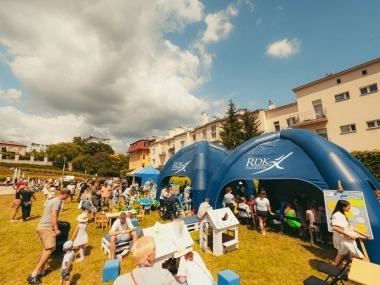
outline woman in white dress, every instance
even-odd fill
[[[357,247],[356,240],[357,238],[368,239],[372,238],[368,235],[364,234],[353,228],[345,213],[350,211],[350,203],[345,200],[338,200],[338,201],[334,210],[331,218],[332,222],[331,224],[334,231],[333,236],[333,242],[334,246],[338,251],[335,261],[336,267],[348,252],[350,252],[351,256],[365,260],[368,260]]]
[[[178,258],[181,257],[179,264],[177,275],[177,279],[179,283],[187,282],[188,285],[211,285],[215,284],[212,275],[206,267],[201,257],[197,252],[193,251],[192,247],[188,248],[183,248],[179,250],[174,254],[174,258]]]

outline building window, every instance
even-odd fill
[[[366,87],[360,88],[361,95],[363,95],[378,91],[377,84],[374,84]]]
[[[183,140],[181,141],[180,142],[180,148],[186,147],[185,146],[185,141]]]
[[[350,97],[349,92],[346,92],[341,94],[335,95],[335,101],[337,102],[345,100],[350,99]]]
[[[145,163],[142,163],[142,167],[145,168]]]
[[[8,151],[13,151],[13,147],[8,147]]]
[[[142,159],[145,160],[146,158],[145,154],[144,156],[143,154]]]
[[[213,132],[216,132],[216,125],[213,125],[211,128],[212,133]]]
[[[296,118],[295,117],[291,117],[287,119],[286,120],[288,128],[289,127],[294,124],[296,123]]]
[[[152,159],[152,165],[155,165],[155,159]]]
[[[362,75],[364,75],[362,76],[367,75],[367,70],[362,70]]]
[[[202,135],[203,139],[206,139],[206,130],[202,130]]]
[[[147,142],[144,142],[144,147],[148,146],[147,145]]]
[[[341,79],[339,77],[337,80],[337,84],[340,84],[341,83]]]
[[[324,137],[326,139],[328,139],[327,130],[328,129],[324,128],[322,129],[317,129],[316,131],[318,135]]]
[[[193,141],[196,141],[196,135],[191,136],[193,137]]]
[[[152,154],[155,154],[155,148],[152,149]]]
[[[369,121],[367,123],[367,127],[368,129],[375,128],[379,128],[380,126],[380,118],[379,120]]]
[[[356,132],[356,128],[355,124],[349,124],[351,125],[340,126],[341,132],[342,134],[347,133]]]
[[[216,132],[214,132],[210,135],[212,135],[212,139],[214,139],[215,141],[216,137]]]
[[[170,146],[170,141],[168,141],[167,145]]]
[[[21,153],[22,149],[20,148],[18,148],[18,153]]]
[[[275,122],[274,123],[274,127],[275,131],[280,131],[280,126],[279,121]]]
[[[322,104],[321,100],[317,100],[312,102],[315,114],[315,119],[319,119],[324,117]]]

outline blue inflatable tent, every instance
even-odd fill
[[[323,203],[323,196],[321,191],[325,189],[336,189],[339,179],[345,191],[363,191],[374,238],[380,238],[380,206],[372,190],[380,189],[380,184],[366,168],[363,164],[342,148],[317,135],[305,130],[288,129],[263,135],[252,139],[235,149],[222,163],[211,179],[205,195],[211,199],[211,205],[215,208],[221,208],[224,194],[224,189],[237,179],[251,180],[256,179],[260,181],[260,187],[264,187],[269,195],[272,207],[276,208],[272,200],[281,201],[286,199],[291,201],[302,190],[306,190],[309,197]],[[380,264],[380,247],[376,245],[378,241],[364,241],[371,261]]]
[[[164,186],[168,184],[171,177],[174,176],[186,176],[190,178],[192,183],[192,192],[193,206],[196,210],[206,197],[206,190],[209,184],[209,180],[224,159],[229,155],[230,151],[222,146],[205,141],[201,141],[181,149],[172,157],[168,161],[162,169],[161,168],[160,174],[157,180],[158,189],[156,198],[159,199],[160,193]]]

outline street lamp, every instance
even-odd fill
[[[63,158],[63,165],[62,172],[63,170],[62,175],[62,184],[63,182],[64,176],[65,166],[67,159],[67,158],[65,155]]]

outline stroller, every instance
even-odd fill
[[[178,210],[175,205],[175,201],[169,200],[163,200],[165,201],[161,201],[161,205],[159,214],[162,219],[165,220],[170,219],[172,220],[179,217],[179,214],[181,210]]]

